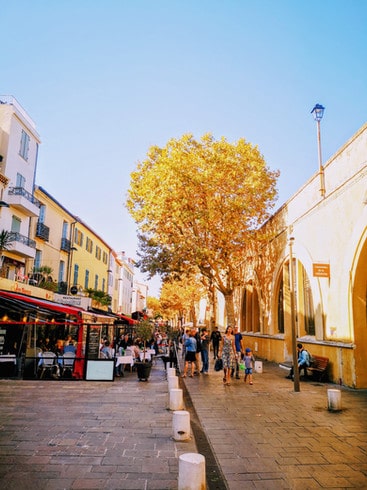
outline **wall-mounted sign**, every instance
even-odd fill
[[[313,266],[313,276],[316,277],[321,277],[330,278],[330,264],[326,263],[314,263]]]

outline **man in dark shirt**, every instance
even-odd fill
[[[217,326],[216,326],[214,330],[211,332],[210,341],[212,342],[213,350],[213,354],[215,360],[218,356],[219,345],[222,338],[221,334]]]

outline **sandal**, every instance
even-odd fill
[[[225,385],[226,381],[226,378],[223,378],[223,382]]]
[[[186,378],[186,374],[184,374],[180,377],[185,378]]]

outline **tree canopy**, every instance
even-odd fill
[[[137,165],[137,169],[132,173],[127,202],[127,208],[139,228],[141,266],[152,273],[167,274],[200,271],[225,297],[229,321],[233,322],[233,291],[243,280],[241,266],[260,238],[258,232],[259,228],[269,216],[277,195],[276,186],[278,171],[271,171],[267,166],[258,148],[241,139],[231,145],[224,137],[216,141],[211,134],[204,135],[198,142],[188,133],[179,139],[171,139],[164,148],[155,146],[151,147],[145,160]]]

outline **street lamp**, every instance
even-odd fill
[[[292,343],[293,366],[294,384],[294,391],[299,393],[300,389],[300,385],[298,364],[297,345],[297,332],[296,325],[295,304],[294,281],[294,272],[293,255],[293,251],[294,237],[290,235],[289,240],[289,277],[290,297],[291,319]]]
[[[324,171],[322,163],[321,148],[320,124],[320,122],[323,116],[325,108],[320,104],[316,104],[311,112],[317,125],[317,129],[318,151],[319,170],[320,182],[320,192],[323,199],[325,195],[325,190]]]

